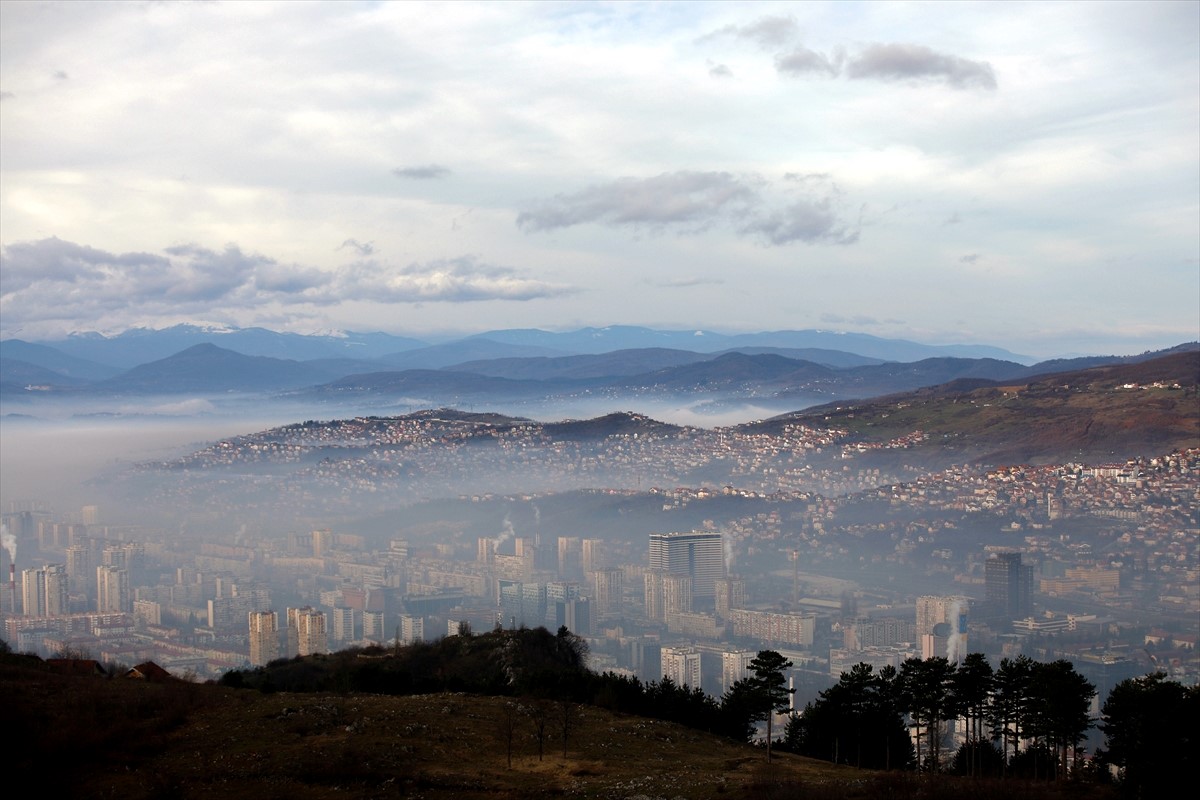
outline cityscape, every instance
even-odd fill
[[[1153,671],[1191,685],[1197,678],[1199,448],[1111,464],[1048,464],[993,468],[961,466],[918,474],[906,458],[883,470],[869,466],[872,454],[902,452],[923,438],[920,433],[871,447],[851,442],[845,431],[785,426],[778,436],[739,429],[687,429],[628,414],[629,429],[603,437],[550,435],[542,424],[444,411],[399,418],[299,424],[220,441],[171,462],[142,464],[132,480],[157,505],[192,521],[187,538],[171,527],[105,525],[102,506],[60,516],[35,508],[5,510],[5,558],[11,586],[0,597],[6,638],[16,650],[40,654],[87,653],[103,662],[131,665],[151,660],[176,674],[203,680],[284,658],[372,644],[390,646],[452,635],[464,624],[475,630],[565,626],[588,642],[590,669],[700,687],[717,698],[740,679],[758,649],[774,648],[791,659],[795,702],[802,705],[856,663],[895,667],[911,657],[1068,657],[1098,688]],[[529,488],[427,499],[434,486],[469,489],[475,481]],[[711,474],[719,463],[719,482],[679,485],[687,475]],[[299,528],[294,519],[339,519],[338,527]]]

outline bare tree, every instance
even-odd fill
[[[580,714],[579,705],[567,699],[562,699],[557,702],[557,720],[560,724],[563,759],[567,758],[568,739],[571,732],[578,724]]]
[[[531,721],[533,728],[533,737],[537,743],[539,761],[543,761],[545,741],[547,737],[551,714],[550,702],[542,699],[533,699],[529,704],[522,707],[525,714]]]
[[[512,769],[512,761],[515,736],[518,725],[518,716],[519,710],[517,705],[510,701],[506,701],[501,708],[501,713],[498,723],[498,732],[505,743],[508,769]]]

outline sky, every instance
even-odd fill
[[[0,337],[33,340],[189,322],[303,332],[353,329],[432,337],[522,326],[558,330],[621,324],[728,332],[820,328],[939,343],[987,343],[1034,355],[1142,352],[1200,337],[1200,3],[802,3],[30,2],[0,2]]]

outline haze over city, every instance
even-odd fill
[[[930,4],[870,3],[453,3],[16,3],[0,5],[0,217],[3,221],[0,336],[31,340],[188,322],[306,332],[340,329],[446,336],[498,328],[634,324],[729,331],[826,328],[940,343],[987,343],[1043,358],[1075,353],[1134,353],[1194,340],[1200,327],[1198,247],[1198,7],[1195,3]]]

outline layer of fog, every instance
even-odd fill
[[[35,507],[61,515],[75,513],[84,505],[102,505],[109,500],[95,479],[127,469],[140,462],[170,460],[202,448],[217,440],[307,420],[328,420],[367,416],[397,416],[432,407],[416,398],[382,402],[339,404],[287,404],[252,396],[225,395],[214,397],[122,398],[75,403],[5,404],[0,413],[0,507],[5,511]],[[691,401],[625,397],[616,398],[586,397],[548,403],[511,401],[459,403],[455,406],[462,411],[497,413],[544,422],[591,418],[618,411],[634,411],[664,422],[706,428],[734,425],[772,416],[786,409],[752,405],[734,405],[703,399]]]

